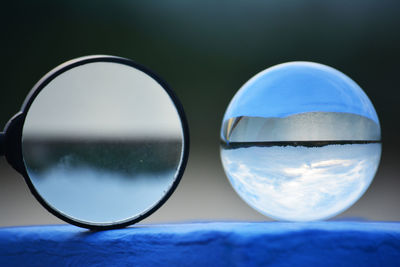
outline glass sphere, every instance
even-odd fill
[[[263,214],[276,219],[292,221],[305,221],[325,219],[334,216],[348,208],[360,198],[369,186],[377,170],[381,154],[381,133],[379,121],[373,105],[361,88],[352,80],[341,72],[325,65],[308,62],[291,62],[278,65],[265,70],[255,76],[242,86],[231,101],[224,116],[221,131],[221,157],[224,169],[229,180],[235,190],[249,205]]]

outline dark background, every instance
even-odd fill
[[[219,158],[219,130],[224,111],[235,93],[249,78],[266,68],[279,63],[300,60],[319,62],[339,69],[358,83],[372,100],[381,122],[383,141],[383,156],[377,176],[362,199],[338,218],[365,218],[375,220],[400,220],[399,191],[399,114],[400,2],[383,0],[331,1],[256,1],[248,0],[214,1],[8,1],[1,6],[1,37],[0,48],[1,68],[0,127],[4,127],[9,118],[17,112],[30,89],[48,71],[67,60],[85,55],[106,54],[127,57],[152,69],[167,81],[175,91],[184,106],[189,122],[192,145],[188,167],[178,190],[162,208],[149,218],[147,222],[193,220],[269,220],[247,206],[234,192],[224,175]],[[42,209],[30,194],[22,178],[0,159],[0,225],[51,223],[61,222]]]

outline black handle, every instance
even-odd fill
[[[5,134],[4,132],[0,132],[0,156],[4,156],[5,154]]]

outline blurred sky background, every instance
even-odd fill
[[[298,60],[319,62],[340,70],[357,82],[372,100],[381,122],[383,141],[383,155],[377,175],[365,195],[351,208],[334,219],[353,218],[365,218],[373,220],[400,220],[399,142],[398,135],[400,126],[399,119],[400,2],[383,0],[327,1],[294,0],[259,1],[249,0],[211,1],[43,1],[7,1],[2,4],[0,20],[1,30],[1,72],[0,123],[3,128],[9,118],[18,111],[28,92],[41,77],[53,68],[67,60],[85,55],[106,54],[129,58],[155,71],[173,88],[184,106],[190,127],[191,141],[191,152],[186,172],[177,190],[163,207],[143,222],[164,222],[206,220],[269,220],[246,205],[234,192],[223,172],[219,157],[219,134],[222,117],[229,102],[237,90],[250,78],[264,69],[279,63]],[[0,161],[0,225],[42,224],[62,222],[45,210],[31,195],[22,178],[10,168],[3,157]]]

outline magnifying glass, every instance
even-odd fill
[[[37,200],[50,212],[59,218],[74,225],[95,230],[108,229],[124,227],[144,219],[158,209],[170,196],[177,186],[183,174],[187,162],[189,150],[189,139],[188,126],[182,106],[170,87],[160,78],[150,70],[128,59],[111,56],[88,56],[69,61],[52,70],[37,83],[27,97],[20,111],[9,121],[0,137],[0,153],[6,157],[8,162],[23,176],[30,190]]]

